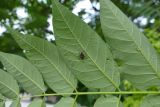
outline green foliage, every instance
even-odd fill
[[[113,96],[108,96],[104,97],[100,97],[99,100],[98,98],[94,105],[94,107],[105,107],[107,105],[109,107],[123,107],[122,103],[121,103],[117,97]]]
[[[14,99],[10,106],[11,107],[21,107],[20,100],[20,98],[17,98],[15,101]]]
[[[146,96],[143,100],[142,105],[141,103],[141,107],[159,107],[160,105],[160,101],[159,103],[160,97],[160,96],[156,95],[150,95]]]
[[[35,100],[37,99],[33,100],[28,107],[46,107],[44,100],[40,99]]]
[[[65,97],[67,98],[61,98],[61,99],[57,104],[56,103],[54,107],[77,107],[77,105],[73,103],[75,103],[75,100],[74,99],[70,97]]]
[[[11,54],[4,53],[0,52],[0,61],[2,62],[4,66],[10,74],[14,76],[17,81],[21,84],[24,89],[28,92],[37,95],[35,94],[39,94],[44,93],[45,89],[44,88],[44,83],[41,75],[35,66],[34,66],[29,62],[23,58],[19,56]]]
[[[119,87],[119,74],[115,66],[112,55],[109,49],[103,40],[89,27],[77,17],[64,7],[55,0],[53,0],[52,5],[53,3],[53,23],[56,41],[57,46],[59,47],[62,54],[67,60],[68,61],[70,66],[73,70],[73,72],[81,82],[90,88],[98,88],[103,89],[107,91],[112,91]],[[80,58],[81,54],[84,54],[84,61],[83,58]]]
[[[0,69],[0,75],[1,73],[0,78],[0,93],[5,96],[12,99],[18,97],[19,95],[19,88],[17,82],[11,75]]]
[[[137,28],[112,2],[108,0],[102,0],[100,1],[101,5],[101,17],[102,29],[106,40],[111,47],[111,49],[116,60],[117,59],[121,63],[119,67],[120,71],[124,73],[124,79],[126,79],[132,82],[137,88],[142,89],[146,89],[151,86],[159,86],[160,80],[160,61],[159,57],[154,49],[144,35]]]
[[[0,53],[0,62],[1,60],[3,70],[0,69],[0,93],[4,96],[0,96],[0,105],[4,106],[6,98],[13,100],[11,107],[20,107],[20,102],[24,97],[19,96],[19,88],[23,88],[26,92],[30,93],[32,98],[39,97],[46,97],[51,95],[62,96],[60,100],[55,105],[55,107],[77,107],[81,106],[94,107],[102,107],[106,106],[113,107],[133,107],[158,106],[159,95],[149,95],[145,96],[145,94],[159,94],[158,89],[160,85],[160,61],[159,56],[147,39],[129,19],[109,0],[100,0],[101,7],[100,16],[102,32],[99,35],[86,24],[65,7],[56,0],[52,0],[53,26],[55,39],[54,43],[48,41],[38,37],[20,33],[11,27],[7,27],[7,29],[17,43],[13,45],[15,46],[18,44],[23,51],[21,56],[8,53],[4,53],[5,49]],[[28,22],[25,26],[26,29],[32,29],[30,32],[35,28],[40,29],[45,26],[46,17],[41,17],[37,12],[44,10],[33,6],[35,13],[31,12],[31,16],[35,14],[37,18]],[[33,100],[29,106],[30,107],[46,107],[44,98]],[[84,99],[91,102],[87,103],[83,103],[78,99]],[[51,91],[55,93],[48,93],[47,89]],[[156,91],[149,91],[154,89],[155,86]],[[30,12],[33,8],[28,8]],[[34,34],[39,34],[39,32],[34,32]],[[123,83],[123,79],[128,82]],[[40,24],[35,24],[39,22],[43,22]],[[139,95],[131,95],[133,94],[141,94]],[[35,6],[38,4],[35,1]],[[125,94],[132,94],[130,95],[123,95]]]
[[[56,92],[58,93],[63,92],[74,92],[72,91],[77,89],[76,88],[77,82],[75,78],[68,67],[67,66],[57,48],[54,44],[50,43],[47,41],[37,37],[33,36],[25,36],[17,32],[10,29],[14,38],[20,46],[20,47],[26,51],[24,53],[30,61],[37,67],[42,74],[48,86]]]

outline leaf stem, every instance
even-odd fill
[[[71,95],[77,95],[75,96],[79,95],[77,96],[82,95],[105,95],[103,94],[108,95],[119,95],[134,94],[140,94],[138,95],[142,94],[140,95],[147,94],[160,94],[160,92],[156,91],[132,91],[134,92],[130,91],[126,92],[128,91],[122,91],[120,92],[83,92],[69,93],[57,93],[49,94],[35,95],[31,96],[21,97],[21,99],[30,98],[36,97],[40,97],[45,96],[43,97],[50,96],[56,96]]]

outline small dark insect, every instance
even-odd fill
[[[80,55],[80,59],[83,60],[84,60],[85,56],[83,52],[81,52]]]

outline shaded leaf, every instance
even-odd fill
[[[141,89],[145,89],[149,87],[150,86],[159,86],[160,84],[160,61],[156,52],[147,39],[131,21],[109,0],[100,0],[101,8],[101,22],[104,35],[106,39],[106,40],[111,47],[113,53],[117,62],[119,65],[120,71],[124,73],[124,78],[125,78],[133,83],[137,88]]]
[[[18,85],[16,81],[11,75],[4,71],[0,69],[0,93],[4,96],[8,98],[13,99],[19,97],[19,89]]]
[[[10,107],[21,107],[20,99],[19,98],[15,100],[11,103]]]
[[[76,80],[60,54],[56,46],[53,44],[47,41],[37,37],[33,36],[25,36],[11,29],[10,30],[14,38],[20,46],[20,47],[26,51],[25,54],[30,61],[40,70],[45,80],[49,87],[58,93],[63,92],[73,92],[73,90],[76,90],[77,81]]]
[[[5,100],[4,95],[3,97],[0,93],[0,107],[5,107],[5,103],[4,98]]]
[[[31,93],[34,94],[39,94],[44,93],[45,87],[44,88],[44,84],[41,74],[39,72],[30,62],[23,58],[19,56],[11,54],[0,52],[0,59],[2,62],[2,63],[9,73],[13,75],[16,79],[22,86],[26,91]]]
[[[160,101],[159,103],[160,99],[160,96],[158,95],[149,95],[144,98],[140,107],[160,107]]]
[[[5,98],[1,93],[0,96],[0,101],[5,99]]]
[[[5,107],[5,102],[4,101],[0,101],[0,107]]]
[[[46,105],[44,101],[45,100],[39,99],[37,101],[37,99],[33,101],[29,104],[29,106],[27,107],[46,107]]]
[[[73,14],[56,0],[52,0],[53,14],[53,22],[54,30],[56,38],[56,43],[60,49],[63,55],[72,69],[74,73],[80,81],[88,87],[91,88],[105,88],[105,90],[112,91],[119,87],[119,73],[118,73],[113,60],[112,55],[109,49],[100,37],[88,26],[76,16]]]
[[[78,105],[73,106],[75,101],[74,99],[70,97],[65,97],[67,98],[61,98],[59,102],[54,105],[54,107],[74,107]]]
[[[110,107],[123,107],[122,103],[121,103],[117,97],[113,96],[109,96],[105,97],[101,97],[98,99],[97,100],[94,105],[94,107],[107,107],[105,106]]]

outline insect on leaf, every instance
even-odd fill
[[[116,68],[113,60],[112,55],[109,49],[106,45],[104,41],[86,24],[82,21],[65,7],[58,2],[58,0],[52,0],[53,14],[53,23],[56,40],[56,43],[60,49],[61,52],[67,61],[69,66],[72,68],[73,72],[80,81],[85,85],[90,88],[99,88],[104,89],[108,91],[113,91],[117,88],[119,87],[119,73]],[[109,60],[107,62],[107,59],[111,59]]]

